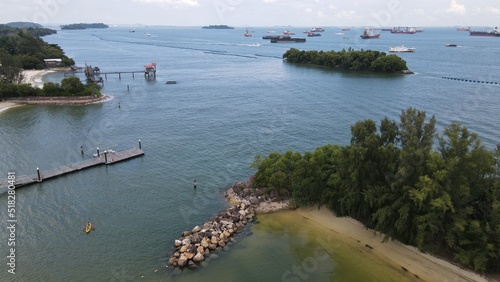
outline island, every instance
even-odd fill
[[[231,27],[227,25],[210,25],[208,26],[203,26],[202,29],[234,29],[234,27]]]
[[[95,29],[100,28],[109,28],[109,26],[103,23],[76,23],[78,24],[74,24],[62,25],[60,26],[62,30],[79,30],[93,28]]]
[[[348,70],[377,72],[388,73],[399,73],[408,74],[412,73],[406,65],[406,61],[395,55],[388,55],[384,52],[369,50],[360,50],[358,51],[351,48],[347,50],[343,49],[340,51],[319,51],[313,50],[307,51],[291,48],[283,54],[283,58],[288,62],[306,64],[310,64]]]

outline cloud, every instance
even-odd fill
[[[177,6],[189,6],[191,7],[198,6],[200,5],[198,1],[196,0],[133,0],[134,2],[158,4],[167,4]]]
[[[335,14],[336,17],[342,19],[351,19],[355,17],[356,13],[355,11],[351,10],[347,11],[341,11]]]
[[[447,10],[448,13],[454,13],[459,15],[463,15],[467,12],[466,11],[465,5],[457,3],[457,0],[451,0],[449,8]]]
[[[485,12],[490,14],[499,15],[500,15],[500,9],[492,7],[487,7],[486,9],[485,7]]]

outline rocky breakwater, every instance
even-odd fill
[[[256,189],[250,188],[250,183],[238,182],[224,192],[227,200],[231,206],[200,226],[195,226],[192,230],[183,232],[181,237],[174,241],[173,253],[168,261],[168,266],[181,269],[186,268],[193,269],[197,269],[200,264],[213,253],[222,250],[228,243],[235,242],[234,235],[243,231],[247,224],[254,221],[257,213],[277,211],[288,208],[288,200],[281,198],[265,195],[261,189]]]

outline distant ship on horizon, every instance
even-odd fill
[[[469,33],[470,36],[489,36],[500,37],[500,29],[497,28],[499,27],[495,27],[494,29],[487,31],[476,31],[470,30]]]
[[[203,26],[202,29],[234,29],[234,27],[231,27],[227,25],[209,25],[207,26]]]

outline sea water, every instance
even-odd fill
[[[452,122],[459,122],[478,134],[486,147],[491,149],[498,143],[500,112],[500,85],[443,79],[447,77],[500,82],[500,47],[498,38],[471,37],[452,28],[427,28],[425,32],[409,35],[382,34],[379,39],[367,40],[358,39],[362,30],[353,29],[342,36],[335,35],[339,28],[327,28],[321,37],[308,38],[306,43],[274,44],[260,38],[271,28],[256,28],[252,37],[243,37],[244,28],[229,30],[203,30],[199,28],[158,28],[140,27],[132,34],[128,28],[112,28],[100,30],[61,31],[43,39],[52,44],[58,44],[80,66],[87,64],[104,72],[142,70],[145,64],[157,63],[156,79],[145,79],[142,74],[108,74],[102,92],[112,97],[112,101],[86,106],[21,106],[0,113],[0,178],[7,178],[8,172],[14,172],[17,177],[35,174],[37,167],[44,171],[90,158],[97,150],[122,150],[137,146],[140,138],[145,156],[122,163],[90,169],[16,190],[16,276],[7,272],[8,230],[2,227],[0,249],[4,257],[0,281],[135,281],[140,279],[165,281],[201,278],[206,281],[285,280],[290,277],[282,274],[312,257],[319,244],[314,238],[323,232],[305,222],[298,230],[287,225],[289,218],[276,214],[261,216],[260,223],[248,228],[253,234],[238,237],[237,242],[196,273],[173,274],[166,266],[173,242],[182,232],[206,221],[228,206],[223,196],[224,188],[255,173],[250,166],[255,155],[290,150],[304,152],[326,144],[350,144],[350,128],[355,122],[366,119],[382,120],[385,116],[397,120],[402,110],[413,107],[436,116],[439,133]],[[399,54],[415,74],[404,76],[339,71],[316,67],[287,64],[280,58],[290,47],[308,50],[372,49],[387,52],[389,46],[402,45],[417,48],[414,53]],[[373,259],[366,256],[348,258],[356,250],[341,248],[317,261],[317,268],[307,273],[309,281],[326,281],[344,277],[345,281],[384,280],[397,270],[383,264],[372,268]],[[7,194],[0,196],[0,219],[7,225]],[[60,81],[64,76],[61,72],[45,76],[44,81]],[[80,230],[90,220],[97,228],[88,234]],[[458,44],[456,48],[445,47],[448,42]],[[193,179],[197,179],[197,189],[193,190]],[[295,28],[299,37],[304,28]],[[84,146],[84,155],[80,155],[80,146]],[[165,84],[174,79],[178,84]]]

